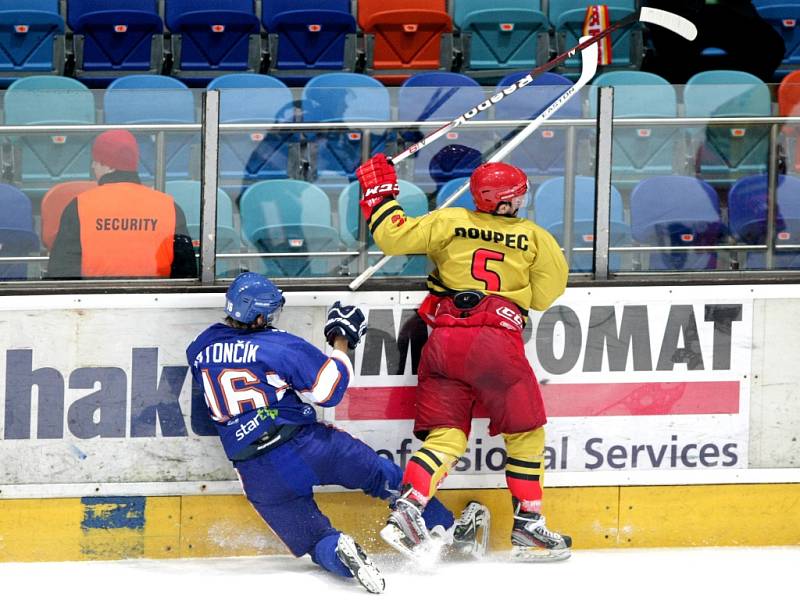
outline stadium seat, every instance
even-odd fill
[[[566,149],[566,129],[545,124],[520,144],[506,160],[522,169],[530,176],[547,176],[562,175],[565,169]],[[572,82],[564,76],[551,72],[547,72],[534,79],[532,83],[516,91],[495,106],[495,118],[499,120],[509,120],[532,119],[536,117],[568,88],[572,86]],[[582,97],[577,94],[558,110],[553,119],[569,119],[582,117]],[[498,83],[497,90],[499,91],[513,84],[528,73],[523,71],[507,75]],[[503,130],[504,137],[511,136],[517,130],[509,131]]]
[[[69,0],[67,7],[68,24],[74,35],[75,53],[75,76],[86,82],[102,85],[121,75],[135,73],[160,73],[163,60],[163,22],[158,13],[158,0]]]
[[[549,0],[548,5],[549,22],[555,27],[556,51],[560,54],[577,45],[582,33],[587,7],[597,3],[592,0]],[[639,69],[643,55],[642,31],[639,25],[625,29],[611,35],[612,61],[610,67]],[[607,5],[611,23],[621,20],[636,9],[636,0],[617,0]],[[579,53],[564,62],[561,70],[571,74],[579,72],[581,59]]]
[[[772,26],[772,28],[780,34],[784,42],[785,52],[782,64],[775,72],[775,77],[781,77],[800,65],[800,4],[787,0],[754,0],[753,4],[761,18]]]
[[[367,36],[367,72],[387,84],[399,84],[415,71],[440,69],[449,70],[452,62],[452,21],[447,11],[446,0],[359,0],[357,4],[358,25]]]
[[[767,165],[769,125],[740,126],[720,125],[710,125],[704,128],[696,128],[691,131],[691,141],[697,175],[716,184],[727,184],[744,176],[766,172]],[[752,74],[738,71],[718,70],[700,72],[690,78],[684,90],[685,113],[687,117],[762,117],[771,115],[771,101],[768,86]]]
[[[33,222],[31,201],[22,191],[10,185],[0,183],[0,257],[25,257],[37,252],[39,248],[39,238],[33,230]],[[0,280],[21,279],[28,279],[28,266],[26,262],[10,262],[1,261],[0,266]]]
[[[262,130],[247,132],[220,132],[219,163],[220,177],[225,187],[229,182],[248,183],[259,180],[289,177],[289,153],[298,136],[289,132],[270,132]],[[207,86],[209,90],[215,89],[222,90],[220,98],[220,123],[288,123],[294,121],[294,107],[292,93],[279,79],[266,75],[245,73],[225,75],[215,79]]]
[[[641,245],[671,247],[712,246],[725,242],[727,231],[721,219],[718,194],[707,182],[693,177],[673,175],[652,177],[642,181],[633,189],[630,200],[631,231],[633,239]],[[717,252],[701,250],[695,251],[670,251],[665,248],[665,252],[644,252],[642,262],[644,270],[695,270],[716,269],[718,260]]]
[[[646,176],[675,174],[683,159],[680,149],[680,129],[673,126],[629,126],[615,125],[614,136],[612,180],[618,184],[624,181],[637,181]],[[615,87],[614,102],[614,117],[633,118],[655,118],[660,117],[675,118],[677,114],[677,102],[675,89],[663,78],[655,74],[638,71],[614,71],[600,74],[594,81],[589,95],[590,103],[590,116],[594,118],[597,113],[597,89],[606,86]]]
[[[399,87],[397,99],[399,121],[449,121],[486,100],[485,92],[475,80],[463,74],[429,72],[414,74]],[[482,162],[482,153],[492,145],[492,130],[463,127],[452,131],[421,149],[407,160],[414,168],[399,165],[401,175],[413,181],[427,191],[434,191],[450,179],[467,176]],[[400,138],[406,147],[416,143],[435,129],[426,129],[400,132]],[[487,116],[485,111],[472,121],[483,119]]]
[[[303,85],[310,77],[330,71],[352,71],[356,65],[356,21],[350,10],[350,0],[270,0],[262,3],[262,23],[268,33],[271,74],[292,85]]]
[[[305,122],[389,121],[391,117],[391,108],[389,92],[379,81],[367,75],[350,73],[333,73],[314,76],[303,89],[301,99],[302,116]],[[349,181],[355,179],[355,170],[362,161],[362,130],[331,130],[326,132],[307,134],[311,155],[311,168],[319,180],[333,180],[345,178]],[[372,130],[369,154],[387,151],[387,137],[384,131]]]
[[[176,203],[183,211],[186,218],[187,226],[195,248],[200,248],[201,196],[201,185],[199,181],[187,180],[166,182],[165,192],[174,198]],[[230,197],[223,189],[218,189],[217,202],[216,253],[237,253],[241,251],[241,238],[234,226],[233,213],[233,205]],[[216,267],[217,276],[227,275],[233,272],[239,263],[234,259],[218,259]]]
[[[571,257],[570,270],[577,272],[592,271],[592,251],[574,252],[576,248],[593,248],[594,238],[595,192],[595,179],[591,177],[577,176],[574,181],[573,232],[573,251]],[[531,220],[548,230],[564,248],[565,177],[556,177],[544,181],[534,192]],[[611,192],[610,221],[610,246],[630,246],[629,228],[624,219],[622,198],[618,190],[612,185]],[[609,263],[612,269],[619,270],[624,261],[618,253],[611,253]]]
[[[187,124],[196,123],[194,96],[184,83],[175,78],[159,75],[127,75],[114,80],[104,93],[104,117],[107,124]],[[199,134],[166,132],[164,136],[165,150],[165,178],[185,179],[200,168],[192,166],[192,145],[199,146]],[[136,134],[140,150],[139,173],[145,179],[155,178],[160,165],[156,165],[156,133]]]
[[[465,183],[469,182],[469,177],[460,177],[455,179],[451,179],[440,188],[436,197],[436,206],[439,207]],[[471,194],[468,190],[448,206],[466,208],[472,210],[475,208]]]
[[[541,3],[537,0],[502,0],[487,6],[486,0],[454,0],[453,20],[460,33],[461,47],[464,57],[463,72],[477,77],[483,69],[505,69],[512,70],[525,68],[529,70],[547,60],[549,52],[549,21],[541,9]]]
[[[56,184],[45,193],[41,201],[41,236],[42,244],[49,250],[54,242],[60,227],[61,216],[65,207],[79,194],[98,185],[93,179],[84,181],[72,181]]]
[[[341,237],[349,250],[358,250],[359,227],[366,226],[359,208],[360,190],[358,181],[351,183],[341,191],[338,200],[338,211]],[[400,275],[413,276],[422,276],[428,273],[430,264],[426,256],[420,255],[394,256],[377,274],[388,276]],[[398,199],[407,215],[414,217],[422,216],[428,212],[428,198],[424,191],[417,186],[410,182],[399,179],[398,183],[400,191]],[[357,257],[350,260],[349,267],[350,273],[357,273]],[[379,250],[368,233],[369,251]],[[368,263],[374,264],[380,257],[372,257]]]
[[[732,186],[728,198],[728,213],[731,232],[738,242],[751,245],[766,244],[768,179],[766,175],[758,175],[740,179]],[[773,260],[773,268],[784,269],[800,269],[800,250],[780,250],[782,245],[797,245],[800,238],[800,178],[780,175],[778,179],[776,198],[776,250]],[[747,251],[744,265],[748,268],[764,268],[766,264],[766,251]]]
[[[259,71],[261,59],[260,21],[256,15],[253,0],[165,0],[165,19],[167,27],[172,34],[172,74],[182,79],[205,84],[214,77],[229,72]]]
[[[189,180],[175,180],[166,182],[165,192],[171,196],[184,212],[189,230],[193,240],[199,246],[199,236],[201,217],[201,185],[199,181]],[[225,229],[232,231],[234,227],[233,216],[233,205],[230,197],[223,189],[218,189],[217,202],[217,220],[218,234]],[[239,235],[234,235],[231,239],[237,240]],[[239,245],[237,241],[236,246],[237,250]]]
[[[52,125],[53,129],[45,134],[28,134],[17,136],[14,142],[21,147],[21,165],[16,165],[15,169],[27,193],[38,195],[61,181],[87,178],[90,174],[90,155],[89,146],[95,135],[86,133],[61,134],[56,125],[87,125],[95,123],[95,103],[93,94],[85,85],[76,80],[64,77],[43,75],[21,78],[12,83],[5,95],[5,123],[9,125]]]
[[[314,184],[296,180],[271,180],[255,183],[246,190],[240,200],[241,225],[243,237],[253,245],[257,252],[271,253],[318,252],[341,251],[342,242],[338,233],[333,227],[330,202],[325,192]],[[300,277],[337,275],[344,257],[304,257],[261,258],[262,273],[270,277]]]
[[[7,85],[16,78],[36,74],[47,74],[58,75],[63,73],[65,57],[65,23],[59,12],[59,0],[5,0],[0,6],[0,83]]]
[[[777,93],[779,116],[800,116],[800,69],[788,74],[779,84]],[[791,172],[800,172],[800,154],[798,154],[798,140],[800,136],[800,128],[794,124],[784,124],[781,129],[783,136],[787,169]]]

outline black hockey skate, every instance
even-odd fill
[[[454,526],[452,548],[456,555],[478,559],[482,558],[486,553],[489,539],[491,520],[490,513],[487,507],[475,501],[471,501],[466,506]]]
[[[546,526],[545,517],[538,513],[521,511],[518,504],[515,508],[514,523],[511,536],[512,548],[511,557],[516,560],[528,562],[549,562],[565,560],[571,556],[572,537],[550,531]]]
[[[418,560],[428,558],[434,547],[440,547],[440,543],[434,543],[422,517],[422,507],[405,493],[395,503],[394,509],[387,520],[386,526],[381,530],[380,535],[385,542],[403,554],[413,559]]]
[[[336,549],[336,553],[339,558],[347,567],[351,572],[357,581],[369,592],[378,594],[383,592],[385,588],[385,580],[377,568],[367,556],[361,547],[349,536],[345,534],[340,534]]]

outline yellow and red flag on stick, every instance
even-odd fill
[[[592,5],[587,7],[583,28],[583,36],[593,36],[608,28],[610,24],[608,5]],[[605,65],[611,64],[612,58],[612,53],[611,36],[607,36],[598,42],[598,65]]]

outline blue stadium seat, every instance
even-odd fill
[[[562,53],[575,46],[582,33],[587,7],[598,3],[593,0],[549,0],[548,6],[549,19],[555,29],[557,53]],[[641,65],[642,51],[642,42],[641,27],[635,26],[611,34],[612,58],[611,66],[618,68],[637,68]],[[612,3],[607,4],[610,22],[613,23],[622,19],[635,10],[635,0],[616,0]],[[561,70],[576,74],[580,69],[580,53],[564,62]]]
[[[195,248],[199,248],[200,244],[201,198],[201,185],[199,181],[187,180],[167,181],[164,191],[171,196],[184,212],[186,218],[188,230]],[[241,251],[241,238],[238,232],[234,227],[233,212],[233,205],[230,197],[223,189],[218,189],[217,204],[216,253],[237,253]],[[230,274],[236,267],[237,263],[235,259],[217,259],[216,271],[218,276]]]
[[[575,248],[592,248],[594,241],[595,179],[591,177],[576,176],[574,190],[573,251],[569,270],[579,272],[592,271],[592,252],[574,252]],[[554,235],[560,244],[564,246],[564,227],[565,181],[564,177],[556,177],[543,182],[534,192],[531,219]],[[612,185],[611,192],[610,221],[610,246],[630,246],[630,230],[624,219],[622,198],[618,190]],[[623,262],[618,253],[611,253],[609,264],[613,270],[619,270]]]
[[[683,159],[680,150],[681,129],[673,126],[660,126],[634,127],[616,125],[614,131],[613,164],[612,178],[617,184],[624,180],[637,181],[647,176],[675,174],[676,168]],[[613,71],[602,74],[595,79],[589,95],[590,103],[590,116],[595,117],[597,113],[597,89],[606,86],[616,87],[614,98],[614,117],[640,118],[663,117],[673,118],[677,116],[677,102],[675,89],[663,78],[655,74],[639,71]]]
[[[502,0],[487,6],[486,0],[454,0],[453,24],[460,30],[465,61],[464,72],[478,76],[482,69],[530,69],[546,61],[549,51],[549,21],[541,9],[541,3],[537,0]]]
[[[455,179],[451,179],[440,188],[436,197],[436,204],[438,208],[465,183],[469,182],[469,177],[460,177]],[[475,207],[470,191],[468,190],[452,203],[448,206],[466,208],[473,211]]]
[[[362,214],[359,208],[360,190],[358,181],[351,183],[341,191],[338,200],[338,211],[341,237],[348,249],[353,250],[358,249],[359,227],[365,226]],[[394,256],[377,273],[388,276],[398,275],[415,276],[425,276],[430,271],[428,258],[421,255]],[[398,182],[400,193],[398,198],[407,214],[414,217],[422,216],[428,212],[428,198],[424,191],[417,186],[410,182],[400,179]],[[369,252],[378,249],[373,240],[371,234],[368,234],[369,246]],[[350,260],[350,273],[356,273],[357,258]],[[379,258],[370,259],[370,264],[374,264]]]
[[[375,79],[366,75],[350,73],[332,73],[315,76],[303,87],[301,102],[303,121],[310,122],[387,121],[391,118],[391,107],[388,89]],[[308,134],[312,155],[312,169],[320,180],[345,178],[352,181],[355,177],[355,170],[362,161],[362,132],[358,130],[332,130],[325,132]],[[370,154],[387,151],[387,138],[385,132],[372,130]]]
[[[330,202],[325,192],[314,184],[302,181],[285,179],[258,182],[246,189],[240,200],[241,225],[243,237],[251,243],[258,252],[277,252],[284,253],[326,251],[341,251],[342,242],[338,233],[333,227]],[[294,258],[261,258],[261,272],[270,277],[336,276],[343,257],[303,257]],[[251,264],[251,270],[257,270]]]
[[[732,187],[728,197],[728,213],[731,232],[739,242],[752,245],[766,243],[767,218],[767,200],[768,182],[766,174],[739,179]],[[780,175],[778,180],[776,199],[776,250],[773,261],[773,268],[786,269],[800,269],[800,251],[780,250],[781,245],[798,245],[800,238],[800,178]],[[764,268],[766,264],[766,251],[747,251],[744,265],[748,268]]]
[[[70,0],[67,5],[68,23],[74,34],[75,46],[75,73],[78,78],[88,82],[103,84],[121,75],[135,73],[160,73],[163,57],[163,22],[158,13],[157,0]]]
[[[90,145],[95,135],[82,133],[61,134],[56,125],[86,125],[95,123],[95,103],[93,93],[80,82],[66,77],[42,75],[22,78],[12,83],[5,95],[5,123],[9,125],[52,125],[54,129],[46,134],[26,134],[15,137],[15,143],[21,146],[21,165],[15,167],[27,193],[38,195],[61,181],[87,178],[90,174]]]
[[[769,125],[736,126],[724,125],[710,125],[691,131],[696,174],[716,184],[727,184],[743,176],[762,173],[767,169]],[[685,113],[687,117],[762,117],[771,115],[771,103],[770,92],[766,84],[752,74],[738,71],[719,70],[700,72],[690,78],[684,90]]]
[[[213,80],[208,86],[208,90],[217,89],[222,90],[220,100],[220,123],[288,123],[294,121],[294,107],[292,93],[279,79],[266,75],[245,73],[224,75]],[[296,142],[297,134],[259,130],[250,132],[220,132],[219,162],[220,176],[226,186],[228,181],[249,182],[265,179],[289,178],[289,155],[292,144]]]
[[[486,100],[485,94],[479,83],[466,75],[455,73],[428,72],[416,74],[407,79],[398,90],[398,121],[449,121]],[[411,174],[402,167],[400,172],[427,191],[434,191],[448,180],[459,177],[469,176],[476,166],[482,162],[482,151],[491,146],[492,138],[489,130],[458,128],[426,146],[407,160],[414,165]],[[400,135],[406,147],[413,144],[434,130],[429,128],[424,130],[402,131]],[[474,119],[474,121],[487,118],[485,112]]]
[[[522,169],[531,176],[551,176],[564,174],[565,166],[566,142],[566,128],[550,127],[546,123],[519,145],[506,160]],[[532,119],[536,117],[568,88],[572,86],[572,82],[564,76],[555,73],[547,72],[534,79],[532,83],[518,90],[495,106],[495,117],[500,120]],[[582,118],[582,97],[576,94],[556,112],[552,119]],[[497,90],[499,91],[521,79],[528,72],[518,72],[506,76],[498,83]],[[517,131],[511,131],[504,134],[508,137]]]
[[[108,87],[104,95],[104,117],[106,123],[121,124],[187,124],[196,123],[194,100],[193,94],[184,83],[174,78],[158,75],[127,75],[114,80]],[[167,178],[185,178],[190,176],[192,169],[191,161],[192,145],[199,145],[199,134],[166,132],[165,137],[165,173]],[[140,149],[139,175],[148,179],[155,177],[160,165],[156,165],[156,136],[152,133],[136,134]]]
[[[754,0],[754,5],[760,17],[771,25],[782,37],[785,47],[785,52],[781,67],[776,70],[775,76],[779,78],[800,66],[800,4],[787,0]]]
[[[351,71],[355,68],[356,52],[356,21],[350,10],[350,0],[270,0],[262,3],[262,23],[268,34],[271,61],[270,73],[293,85],[302,85],[311,77],[327,71]]]
[[[0,4],[0,82],[7,85],[16,78],[36,74],[63,74],[65,54],[64,21],[59,12],[59,0],[4,0]]]
[[[214,77],[229,72],[258,71],[261,59],[260,21],[256,15],[253,0],[165,0],[165,19],[167,27],[172,34],[172,49],[173,59],[172,74],[183,79],[205,84]]]
[[[631,230],[633,239],[641,245],[672,247],[713,246],[723,243],[728,232],[721,219],[718,194],[707,182],[693,177],[676,176],[659,176],[643,180],[633,189],[630,200]],[[644,270],[694,270],[715,269],[717,265],[717,252],[701,250],[695,251],[670,251],[643,253],[643,266],[649,264]]]
[[[38,236],[34,230],[31,201],[23,192],[11,185],[0,183],[0,257],[24,257],[38,252],[40,245]],[[26,262],[9,262],[1,261],[0,266],[0,280],[19,279],[25,280],[29,278],[29,270]]]
[[[201,217],[200,211],[201,207],[201,185],[199,181],[189,180],[175,180],[166,182],[165,192],[171,195],[184,212],[189,230],[193,240],[199,242],[199,232]],[[232,231],[234,226],[233,217],[233,205],[230,197],[223,189],[218,189],[217,202],[217,218],[218,234],[225,229]],[[235,240],[239,236],[233,236]],[[236,247],[238,248],[238,241]]]

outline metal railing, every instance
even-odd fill
[[[765,273],[773,269],[775,252],[800,249],[800,245],[776,245],[776,231],[779,129],[781,125],[800,124],[800,117],[722,117],[613,118],[613,88],[599,88],[596,118],[551,119],[547,128],[565,129],[564,189],[564,252],[569,262],[573,254],[595,253],[594,267],[588,278],[602,283],[623,275],[627,282],[640,275],[644,280],[663,273],[640,271],[628,273],[612,272],[608,265],[611,253],[690,252],[697,251],[730,252],[765,251]],[[611,203],[613,135],[614,128],[657,126],[709,127],[718,125],[745,126],[769,126],[769,153],[765,168],[768,175],[766,244],[730,244],[710,246],[611,246]],[[314,257],[331,258],[357,258],[356,269],[363,270],[369,263],[369,257],[382,254],[368,248],[368,235],[365,226],[359,227],[358,249],[316,252],[216,252],[216,206],[220,172],[218,167],[220,136],[224,133],[261,131],[270,133],[340,131],[359,131],[362,136],[363,159],[368,159],[371,135],[376,131],[416,130],[421,131],[433,130],[444,125],[446,121],[357,121],[330,123],[219,123],[219,91],[204,92],[202,122],[193,124],[69,125],[0,125],[0,136],[64,133],[95,133],[122,127],[136,133],[154,133],[157,170],[154,183],[157,189],[165,189],[165,136],[171,133],[199,133],[201,142],[201,163],[200,284],[209,286],[218,280],[216,264],[219,259],[249,261],[253,259]],[[578,171],[576,152],[577,130],[595,128],[596,151],[594,156],[596,191],[594,248],[574,247],[574,178]],[[463,127],[478,130],[512,130],[526,125],[531,121],[519,119],[470,121]],[[0,257],[0,264],[21,261],[43,264],[48,260],[45,256]],[[691,274],[700,282],[704,277],[725,278],[726,271]],[[313,285],[317,278],[303,277],[302,283]],[[349,277],[338,277],[342,286],[349,282]],[[290,285],[297,280],[281,280],[282,285]],[[169,282],[150,282],[154,284],[169,286]],[[739,279],[742,273],[734,273],[731,278]],[[775,278],[785,275],[786,271],[774,274]],[[29,286],[36,286],[36,281],[28,281]]]

